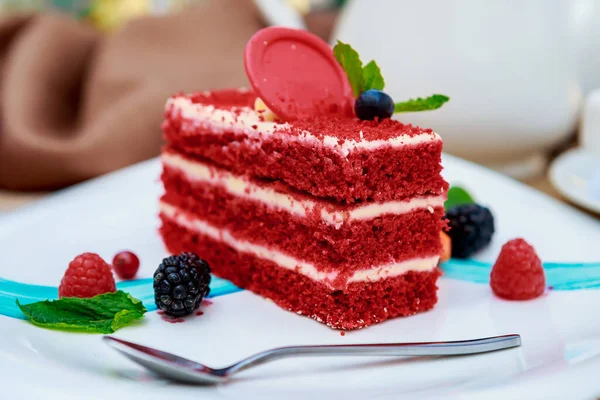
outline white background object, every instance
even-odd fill
[[[579,148],[572,149],[562,154],[553,161],[549,173],[550,180],[553,185],[565,198],[578,205],[594,212],[600,213],[600,88],[591,92],[586,99],[583,111],[579,136]]]
[[[575,24],[598,23],[598,17],[593,21],[583,18],[576,19],[574,15],[585,4],[589,8],[600,7],[600,3],[565,0],[535,0],[523,2],[499,0],[394,1],[378,0],[351,0],[342,14],[334,36],[355,46],[365,62],[373,58],[379,63],[387,84],[386,89],[395,101],[437,93],[448,94],[452,100],[439,111],[397,115],[399,119],[435,129],[444,139],[446,151],[487,165],[517,161],[551,148],[574,131],[579,111],[581,94],[575,33],[585,31],[581,25],[576,32]]]
[[[585,151],[599,155],[600,155],[600,89],[592,91],[586,99],[582,117],[581,127],[579,136],[580,140],[580,144]]]
[[[580,148],[576,148],[568,151],[560,155],[553,163],[549,172],[549,177],[552,184],[565,198],[576,204],[589,210],[600,214],[600,154],[590,152]]]

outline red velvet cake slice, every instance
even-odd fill
[[[282,148],[294,148],[307,152],[301,161],[309,164],[311,157],[308,151],[314,151],[313,171],[321,171],[319,164],[328,159],[323,152],[351,164],[350,151],[345,155],[318,140],[304,142],[290,138],[289,130],[274,129],[268,134],[235,139],[238,134],[223,129],[223,119],[231,118],[239,112],[239,104],[251,104],[256,97],[247,91],[227,91],[175,97],[181,99],[215,99],[220,107],[226,97],[230,110],[201,103],[196,110],[211,109],[207,116],[185,120],[185,126],[174,135],[171,126],[183,124],[179,113],[173,114],[173,99],[169,101],[164,126],[168,143],[162,155],[165,193],[161,201],[161,233],[170,252],[194,251],[208,261],[216,274],[272,300],[284,308],[308,316],[340,330],[361,328],[393,317],[409,315],[432,308],[436,301],[437,265],[441,248],[439,236],[446,185],[440,175],[441,141],[433,132],[426,133],[427,142],[411,141],[415,136],[400,129],[393,138],[397,144],[385,143],[360,148],[360,158],[381,165],[389,162],[387,149],[411,165],[410,160],[430,160],[429,178],[414,186],[418,173],[399,170],[387,177],[388,192],[378,200],[354,201],[336,201],[335,191],[355,192],[351,181],[342,187],[330,185],[330,196],[317,197],[298,181],[301,175],[298,171],[287,181],[267,172],[282,167],[278,161],[292,157],[292,152],[281,158]],[[259,113],[248,107],[243,110],[246,119],[265,125]],[[343,122],[349,131],[352,124],[357,132],[365,128],[359,120],[349,118]],[[394,191],[396,175],[402,176],[404,196],[398,196]],[[256,169],[244,154],[257,154]],[[263,173],[257,172],[260,162],[270,164]],[[327,179],[330,173],[319,172],[314,179]],[[382,171],[366,170],[361,174],[373,173],[375,179]],[[316,131],[313,136],[326,137]],[[288,169],[295,159],[289,159]],[[383,129],[383,121],[376,129]],[[315,187],[325,183],[319,180]]]
[[[281,181],[294,188],[317,197],[328,198],[349,203],[357,201],[381,201],[407,198],[417,195],[439,195],[445,193],[446,185],[441,176],[440,158],[442,142],[439,136],[430,129],[422,129],[390,119],[379,121],[362,121],[355,118],[324,116],[289,122],[266,121],[262,114],[254,110],[256,96],[252,91],[232,91],[199,93],[191,96],[179,95],[172,97],[167,103],[163,127],[170,149],[184,153],[193,158],[206,159],[236,172],[260,178]]]
[[[389,119],[395,111],[432,110],[449,99],[441,94],[395,104],[382,90],[385,83],[375,62],[363,67],[357,53],[349,46],[339,42],[333,53],[326,43],[307,32],[272,26],[256,33],[248,43],[243,58],[253,90],[226,90],[171,97],[166,104],[163,128],[167,143],[162,154],[164,194],[160,201],[161,234],[169,252],[193,251],[210,263],[213,273],[271,300],[282,308],[314,319],[336,329],[358,329],[393,318],[431,309],[437,301],[438,260],[442,250],[440,238],[447,185],[441,175],[442,139],[434,132]]]

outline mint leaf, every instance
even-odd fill
[[[362,71],[363,81],[363,91],[371,90],[372,89],[383,90],[385,85],[384,79],[382,75],[379,67],[376,62],[372,60],[364,67]]]
[[[345,72],[353,92],[354,97],[358,97],[365,91],[374,89],[382,91],[386,85],[378,64],[373,60],[363,67],[359,54],[349,45],[338,40],[333,49],[334,56]],[[449,101],[449,97],[439,94],[435,94],[429,97],[413,99],[395,104],[394,112],[410,112],[430,110],[434,110],[441,107],[445,102]]]
[[[444,205],[445,210],[449,210],[455,206],[463,204],[470,204],[474,203],[473,197],[464,189],[458,186],[452,186],[448,191],[448,197]]]
[[[98,295],[92,298],[64,298],[52,301],[49,300],[23,305],[16,299],[17,305],[33,324],[41,327],[83,332],[98,333],[112,333],[137,319],[141,319],[147,311],[141,301],[122,291]]]
[[[346,73],[354,95],[357,98],[363,91],[363,73],[362,62],[357,52],[349,45],[338,40],[336,45],[334,46],[333,51],[335,57]]]
[[[434,110],[440,108],[445,102],[449,101],[449,97],[439,94],[434,94],[434,95],[424,98],[411,99],[404,102],[396,103],[394,111],[395,113],[404,112],[413,112],[430,110]]]

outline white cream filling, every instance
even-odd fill
[[[330,286],[337,276],[339,272],[321,272],[312,263],[306,262],[267,247],[236,239],[229,231],[217,228],[180,210],[175,207],[165,203],[160,203],[160,213],[177,224],[189,230],[203,234],[214,240],[221,241],[237,251],[251,254],[259,258],[275,263],[280,267],[295,271],[315,281],[322,282]],[[430,271],[437,266],[439,255],[425,258],[417,258],[400,262],[377,266],[367,269],[356,271],[345,283],[377,281],[386,278],[398,276],[410,271]]]
[[[226,110],[218,109],[211,105],[198,104],[185,97],[177,97],[168,99],[166,109],[173,107],[174,111],[179,111],[186,120],[202,125],[209,125],[217,135],[219,131],[228,131],[241,132],[255,139],[273,135],[276,130],[285,130],[290,128],[289,123],[280,123],[268,121],[261,121],[257,112],[249,107],[241,107],[236,113]],[[401,147],[421,144],[440,140],[439,134],[425,132],[413,136],[403,135],[385,140],[365,140],[359,131],[360,140],[348,139],[340,142],[338,138],[331,136],[326,136],[321,140],[308,131],[304,131],[300,136],[289,136],[289,140],[297,140],[309,142],[317,142],[338,152],[341,156],[346,157],[350,152],[360,149],[373,150],[384,146]]]
[[[163,153],[162,160],[165,165],[180,170],[192,181],[201,181],[221,186],[230,194],[262,203],[269,207],[284,210],[300,217],[304,217],[318,206],[316,202],[305,199],[298,199],[291,195],[278,192],[270,188],[257,185],[243,177],[235,175],[227,171],[215,168],[198,161],[192,161],[172,153]],[[390,201],[379,203],[372,203],[350,208],[346,211],[330,211],[325,208],[321,208],[320,213],[321,219],[326,223],[339,227],[345,222],[356,220],[369,220],[385,214],[399,215],[423,208],[427,208],[431,212],[437,207],[442,207],[445,200],[445,195],[412,198],[410,201]]]

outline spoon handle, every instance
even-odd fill
[[[327,345],[282,347],[268,350],[245,359],[225,369],[228,375],[261,364],[282,358],[302,356],[445,356],[474,354],[495,351],[520,346],[521,342],[520,335],[512,334],[471,340],[436,342],[402,343],[372,344]]]
[[[436,342],[398,343],[372,344],[332,345],[304,346],[299,346],[279,348],[274,350],[290,355],[347,355],[354,356],[358,355],[375,356],[438,356],[461,355],[481,353],[519,346],[520,344],[520,336],[515,334],[469,340]]]

